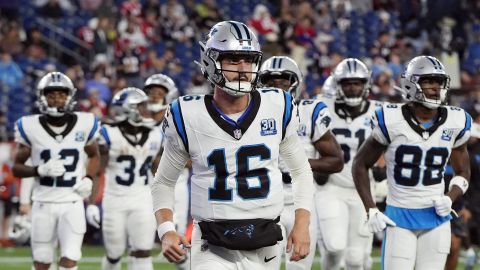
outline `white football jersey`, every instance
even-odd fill
[[[373,118],[374,129],[372,135],[378,142],[387,146],[385,157],[388,185],[387,205],[401,208],[416,209],[433,207],[433,199],[443,195],[445,186],[443,177],[445,166],[453,149],[466,143],[470,136],[471,118],[463,109],[449,106],[441,107],[438,119],[435,124],[426,130],[421,128],[416,122],[407,105],[401,104],[388,104],[378,109]]]
[[[105,177],[106,181],[104,193],[106,195],[130,197],[150,195],[150,186],[152,178],[151,167],[153,161],[160,151],[163,141],[163,134],[158,126],[150,130],[146,130],[141,133],[138,143],[133,142],[130,138],[124,135],[125,132],[121,130],[118,125],[103,125],[100,131],[101,137],[99,143],[107,146],[109,150],[109,157]]]
[[[38,177],[38,183],[33,190],[32,200],[43,202],[64,202],[82,200],[81,196],[72,189],[73,185],[78,181],[85,176],[86,170],[85,164],[88,158],[84,150],[85,146],[90,143],[96,141],[100,124],[97,118],[91,113],[79,112],[75,112],[71,121],[68,121],[66,128],[61,134],[56,134],[49,126],[46,120],[46,116],[40,115],[25,116],[17,120],[15,127],[16,129],[16,142],[23,144],[31,148],[31,160],[32,166],[36,166],[46,163],[50,158],[58,156],[64,161],[66,171],[64,175],[59,177]]]
[[[381,105],[379,102],[370,100],[366,102],[361,114],[353,119],[351,119],[339,105],[335,104],[335,99],[324,98],[324,101],[331,113],[332,122],[330,128],[335,136],[343,151],[344,157],[344,166],[342,171],[337,173],[331,174],[328,179],[328,182],[341,187],[350,188],[355,188],[351,171],[352,169],[352,162],[360,146],[371,133],[371,118],[374,113],[376,108]]]
[[[329,130],[329,126],[331,122],[331,117],[326,104],[319,100],[313,99],[299,100],[298,109],[300,123],[297,132],[300,138],[306,154],[307,158],[312,159],[319,158],[319,152],[315,149],[314,144],[317,141]],[[290,183],[285,183],[284,188],[285,204],[293,204],[293,197],[292,188]],[[282,172],[287,172],[288,170],[280,158],[280,165]]]
[[[198,220],[220,220],[261,218],[273,219],[279,216],[283,208],[283,197],[281,172],[278,167],[279,148],[281,141],[296,133],[298,125],[297,111],[290,94],[274,88],[265,88],[251,93],[251,100],[246,110],[236,122],[215,107],[212,95],[200,96],[187,96],[181,97],[170,105],[163,126],[168,143],[177,144],[188,153],[192,161],[191,196],[191,206],[192,216]]]

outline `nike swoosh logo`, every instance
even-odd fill
[[[264,262],[266,263],[274,259],[276,256],[274,256],[272,257],[267,259],[267,257],[264,258]]]

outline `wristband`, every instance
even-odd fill
[[[462,176],[456,175],[458,176],[453,177],[450,182],[449,185],[449,192],[452,188],[454,184],[455,185],[461,189],[463,194],[466,192],[469,186],[469,183],[467,179]]]
[[[171,221],[166,221],[162,223],[157,227],[157,233],[159,237],[160,241],[161,241],[165,233],[169,232],[170,231],[175,231],[176,233],[175,224]]]

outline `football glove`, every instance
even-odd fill
[[[442,217],[448,216],[452,210],[452,201],[450,197],[445,195],[442,196],[434,199],[433,198],[433,202],[437,215],[438,215]]]
[[[389,218],[381,212],[380,212],[378,208],[370,208],[368,214],[368,227],[370,231],[370,232],[375,233],[382,231],[388,226],[386,225],[392,226],[396,226],[396,223]]]
[[[93,183],[91,178],[87,176],[85,176],[73,186],[73,188],[82,198],[86,198],[91,195]]]
[[[60,160],[60,156],[56,156],[55,158],[52,158],[45,163],[38,166],[37,169],[38,175],[42,177],[55,177],[62,176],[66,171],[65,166],[64,168],[63,160]]]
[[[88,223],[94,227],[98,229],[100,228],[100,211],[97,205],[91,204],[89,204],[86,209],[86,218]]]

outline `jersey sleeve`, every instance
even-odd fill
[[[92,143],[97,142],[100,135],[99,131],[101,126],[100,121],[98,118],[99,117],[94,116],[93,119],[93,123],[92,123],[90,131],[89,131],[86,145],[88,145]]]
[[[102,125],[99,131],[100,136],[99,134],[97,141],[99,145],[103,145],[109,148],[110,148],[111,144],[110,135],[109,137],[108,128],[104,125]]]
[[[324,102],[321,102],[317,103],[313,111],[312,116],[312,122],[311,141],[314,142],[318,141],[329,129],[330,131],[331,116],[329,111],[327,107]]]
[[[178,104],[179,100],[175,100],[169,107],[165,115],[162,125],[163,142],[164,148],[166,144],[170,144],[174,149],[179,151],[184,153],[184,154],[188,155],[188,142],[184,124],[183,119],[181,113],[180,105]]]
[[[379,107],[372,116],[371,124],[372,126],[372,131],[371,136],[377,141],[383,145],[387,145],[390,143],[390,139],[385,121],[385,118],[384,111],[383,107]]]
[[[462,145],[467,142],[471,135],[472,119],[470,115],[466,112],[464,112],[465,114],[465,119],[463,129],[460,131],[455,140],[453,148],[456,148]]]
[[[17,120],[15,124],[15,142],[18,143],[28,146],[31,146],[31,143],[25,131],[23,124],[23,118],[21,118]]]
[[[284,111],[282,123],[282,140],[283,140],[289,137],[294,134],[297,134],[297,132],[299,124],[299,114],[298,109],[292,97],[289,93],[283,91],[285,103],[284,104]]]

